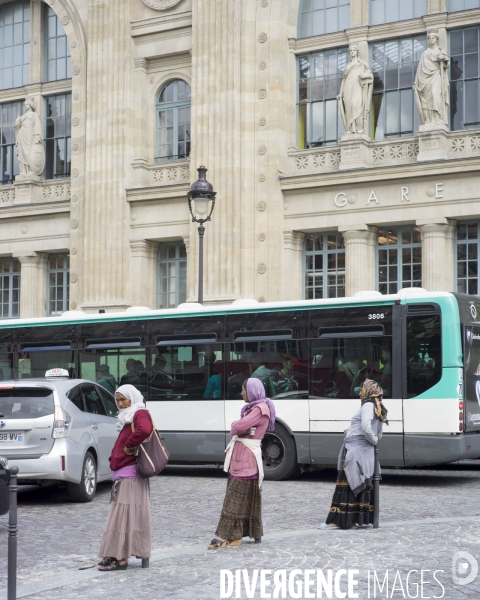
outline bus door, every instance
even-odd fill
[[[318,338],[310,341],[310,383],[309,387],[310,455],[312,463],[335,467],[344,437],[344,432],[349,428],[351,418],[360,407],[359,393],[363,383],[367,378],[375,380],[382,386],[386,405],[389,411],[390,427],[384,427],[384,437],[380,447],[382,464],[393,466],[403,466],[402,400],[400,396],[393,400],[392,396],[399,393],[396,386],[394,362],[398,349],[392,346],[392,337],[390,328],[379,319],[377,324],[349,326],[347,325],[319,327]]]
[[[225,440],[224,388],[225,384],[223,349],[222,345],[216,342],[216,334],[176,334],[156,337],[156,347],[151,349],[148,371],[148,406],[157,427],[162,433],[172,461],[220,462],[224,460]]]

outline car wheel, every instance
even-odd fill
[[[276,424],[273,432],[267,431],[262,441],[262,456],[265,479],[277,481],[286,479],[295,475],[300,472],[297,462],[296,446],[293,438],[282,425]]]
[[[72,500],[76,502],[90,502],[95,495],[97,482],[97,471],[95,459],[91,453],[87,452],[85,456],[83,464],[81,480],[79,484],[71,483],[67,483],[68,492]]]

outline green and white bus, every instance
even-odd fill
[[[349,298],[260,304],[254,301],[240,300],[228,306],[205,306],[185,304],[170,310],[129,309],[123,313],[89,314],[74,310],[54,318],[5,320],[0,323],[0,365],[4,379],[43,377],[48,368],[68,368],[71,377],[96,381],[111,390],[122,383],[131,383],[141,390],[158,429],[163,433],[173,463],[222,463],[231,423],[239,417],[242,401],[240,394],[242,382],[251,375],[262,380],[277,409],[276,431],[267,435],[262,443],[266,478],[280,480],[301,470],[335,466],[343,434],[359,405],[358,390],[367,376],[381,383],[390,421],[379,448],[381,464],[386,467],[406,467],[446,463],[465,458],[480,458],[480,297],[410,288],[391,295],[363,291]]]

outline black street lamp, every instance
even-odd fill
[[[203,241],[205,230],[204,223],[211,220],[211,216],[215,205],[215,200],[216,192],[213,191],[213,186],[206,179],[206,174],[207,170],[205,166],[200,166],[197,170],[199,175],[198,180],[192,184],[190,190],[187,195],[189,211],[192,217],[192,222],[199,223],[198,231],[199,237],[199,269],[198,292],[198,303],[203,304]],[[192,200],[194,204],[195,216],[192,209]],[[211,203],[209,210],[209,202]]]

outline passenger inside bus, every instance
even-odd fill
[[[298,390],[299,386],[298,382],[295,377],[294,366],[294,362],[291,358],[287,357],[283,362],[282,368],[278,371],[273,371],[272,381],[275,391],[275,396],[284,393]]]
[[[117,385],[115,378],[111,375],[109,366],[106,364],[99,364],[96,373],[96,379],[97,383],[112,393],[116,393],[115,392]]]
[[[123,375],[120,381],[120,385],[131,384],[137,378],[136,367],[136,362],[134,358],[129,358],[126,362],[127,373]]]
[[[209,377],[205,391],[203,394],[203,399],[219,399],[223,397],[222,382],[223,364],[218,361],[212,365],[212,375]]]

